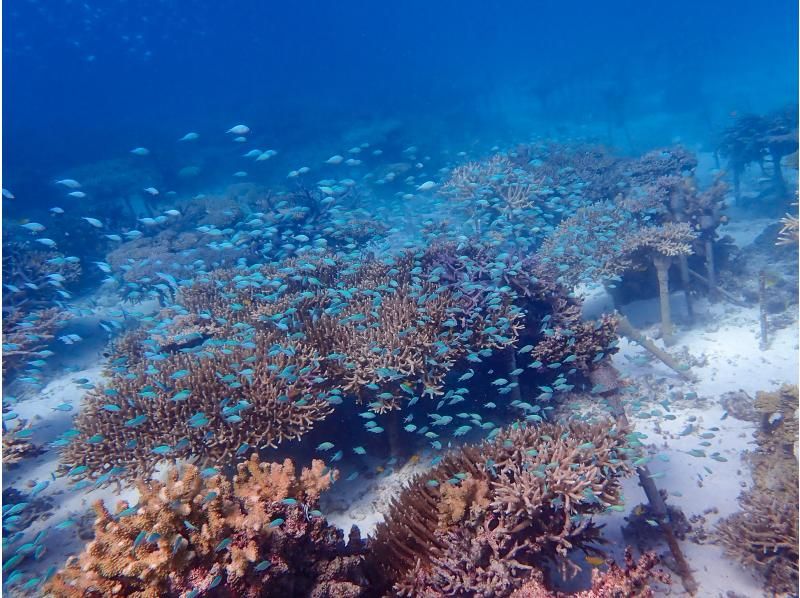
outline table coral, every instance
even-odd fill
[[[110,472],[128,479],[148,475],[161,459],[175,460],[195,454],[205,463],[231,462],[257,447],[275,446],[286,439],[296,438],[327,417],[345,392],[377,411],[393,409],[416,393],[440,395],[445,375],[466,355],[512,345],[516,339],[524,318],[512,292],[485,281],[464,280],[440,281],[439,265],[409,251],[390,261],[371,260],[359,265],[342,264],[329,255],[286,260],[280,265],[217,271],[181,288],[179,302],[161,313],[150,330],[135,332],[118,343],[109,364],[109,383],[90,392],[74,426],[80,433],[69,441],[62,458],[70,466],[86,465],[89,478],[108,480]]]

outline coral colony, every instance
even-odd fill
[[[599,145],[537,141],[452,164],[437,180],[413,181],[414,192],[444,209],[402,230],[370,211],[375,185],[331,177],[312,184],[296,170],[283,190],[245,183],[191,199],[165,199],[155,186],[108,214],[22,223],[3,222],[3,371],[20,388],[40,390],[48,384],[50,358],[85,340],[70,324],[91,314],[94,306],[74,299],[94,284],[118,302],[99,323],[105,336],[102,377],[71,376],[82,400],[52,407],[70,420],[48,444],[36,419],[18,415],[27,395],[6,396],[3,405],[3,462],[10,472],[45,451],[57,451],[59,463],[51,477],[3,494],[3,570],[5,589],[51,596],[242,597],[474,596],[532,598],[567,595],[570,581],[585,576],[570,592],[579,597],[650,596],[670,583],[697,592],[691,565],[678,541],[670,488],[648,466],[657,450],[636,425],[646,419],[674,420],[676,405],[693,397],[621,379],[613,367],[625,337],[648,350],[638,368],[652,367],[649,351],[668,366],[659,380],[693,380],[691,355],[676,349],[675,293],[690,318],[698,303],[719,300],[750,304],[731,280],[729,247],[720,241],[729,191],[722,175],[701,184],[696,155],[677,145],[627,158]],[[741,508],[710,531],[731,557],[761,575],[766,590],[790,594],[797,591],[797,388],[758,394],[751,416],[758,429],[750,462],[755,482],[739,497]],[[724,133],[718,155],[730,162],[737,194],[748,164],[770,161],[773,189],[784,190],[794,174],[781,172],[781,161],[796,145],[796,122],[782,114],[741,118]],[[414,473],[396,488],[374,533],[342,532],[322,512],[326,500],[375,468],[381,477],[407,463]],[[48,486],[60,483],[65,493],[105,492],[87,519],[80,513],[47,523],[51,535],[79,530],[85,541],[66,562],[43,569],[47,532],[33,536],[25,530],[46,515]],[[618,312],[589,314],[577,288],[595,284],[619,295],[647,287],[657,299],[659,347]],[[603,520],[628,513],[634,503],[658,544],[645,550],[617,548],[614,561]],[[790,199],[779,209],[767,248],[796,263],[797,216]],[[130,186],[130,182],[85,171],[57,183],[71,194]],[[708,464],[727,460],[708,443],[685,453]],[[90,240],[83,248],[63,234],[77,225]],[[389,183],[403,169],[384,166],[373,177]],[[326,169],[362,158],[329,157]],[[250,129],[241,124],[228,134],[246,136]],[[658,409],[641,405],[658,395]],[[137,497],[113,502],[114,492]],[[131,159],[150,152],[139,146]]]

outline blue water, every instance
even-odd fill
[[[403,1],[276,2],[7,0],[3,9],[3,337],[3,584],[14,595],[42,595],[45,581],[92,537],[91,500],[137,502],[130,481],[152,474],[161,457],[197,457],[207,477],[232,476],[234,464],[255,453],[272,462],[292,457],[300,468],[318,457],[341,474],[322,504],[299,495],[267,505],[275,534],[312,527],[322,508],[331,524],[364,526],[376,554],[375,526],[405,482],[466,442],[490,441],[513,421],[575,423],[606,415],[613,396],[638,430],[673,434],[657,449],[630,440],[626,457],[653,459],[672,502],[691,514],[694,486],[714,488],[713,470],[695,471],[695,457],[728,480],[752,480],[738,459],[747,442],[738,428],[714,446],[681,444],[683,436],[716,433],[729,379],[695,405],[729,355],[696,358],[699,331],[714,335],[735,308],[736,341],[753,340],[746,372],[761,341],[765,380],[746,380],[749,393],[796,381],[797,239],[788,212],[797,213],[798,6],[790,1]],[[263,371],[279,390],[263,410],[325,405],[331,412],[298,438],[267,449],[246,392]],[[586,510],[609,524],[610,555],[622,564],[624,544],[646,541],[639,495]],[[207,562],[158,590],[169,596],[246,596],[235,575]],[[289,560],[285,572],[260,552],[246,578],[265,596],[305,596],[308,572]],[[430,321],[439,328],[407,353],[422,364],[410,374],[386,365],[353,381],[354,361],[389,354]],[[687,246],[666,251],[670,284],[659,289],[658,260],[631,235],[676,225]],[[616,308],[674,355],[666,367],[608,323]],[[397,293],[408,298],[406,328],[357,348],[344,342],[352,331],[379,334],[396,323],[380,311]],[[377,578],[372,557],[350,544],[362,596],[382,595],[399,579]],[[724,142],[746,130],[751,115],[758,118],[759,147],[738,166]],[[595,562],[573,551],[568,557],[584,569],[573,585],[537,561],[551,588],[587,589]],[[210,404],[200,388],[185,386],[206,359],[213,361]],[[704,562],[699,596],[740,587],[715,578]],[[158,400],[175,419],[175,430],[140,413]],[[211,556],[224,560],[229,543],[242,550],[245,536],[230,532]],[[565,340],[560,357],[541,362],[552,337]],[[135,550],[155,550],[160,537],[135,536]],[[213,442],[230,430],[235,441],[220,458]],[[664,323],[658,292],[671,297],[672,326]],[[217,293],[214,305],[199,305],[192,289]],[[293,556],[324,552],[318,535]],[[107,434],[119,460],[100,462]],[[623,528],[622,515],[638,520],[640,538]],[[606,376],[613,365],[627,381],[617,389]],[[426,561],[415,583],[436,582]],[[624,267],[605,257],[630,248]],[[472,517],[501,517],[484,503]],[[112,423],[99,433],[86,412]],[[59,324],[37,338],[52,311]],[[759,309],[769,337],[756,338]],[[232,363],[230,345],[249,357]],[[453,303],[436,313],[440,293]],[[458,486],[467,478],[451,477],[440,484]],[[758,596],[761,581],[741,591]],[[625,493],[642,494],[631,479]],[[583,438],[581,452],[598,448]]]
[[[418,143],[426,132],[441,143],[453,145],[516,139],[520,130],[550,134],[613,122],[620,110],[627,121],[662,115],[667,122],[653,123],[632,135],[638,150],[676,140],[705,140],[733,112],[761,111],[795,101],[797,84],[797,5],[788,1],[770,0],[766,2],[549,2],[509,2],[497,7],[474,1],[373,3],[369,2],[262,3],[166,2],[9,2],[4,8],[4,184],[42,202],[52,190],[49,179],[70,167],[120,154],[137,145],[161,149],[160,163],[177,160],[173,140],[191,129],[207,133],[205,143],[218,139],[212,133],[245,121],[267,142],[280,147],[289,161],[293,151],[373,119],[399,120],[398,142]],[[538,90],[549,95],[544,108]]]

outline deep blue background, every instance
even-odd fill
[[[482,1],[474,0],[291,2],[156,0],[6,0],[3,4],[3,186],[31,200],[48,195],[54,176],[68,173],[69,167],[127,153],[132,147],[172,148],[176,138],[191,130],[222,140],[226,128],[243,121],[260,132],[269,147],[286,150],[371,119],[397,118],[411,131],[432,131],[455,139],[516,133],[514,124],[539,117],[543,134],[558,124],[614,120],[608,97],[623,101],[626,119],[657,111],[675,117],[673,136],[706,137],[732,111],[766,110],[797,101],[797,3],[793,0],[758,2],[726,1]],[[544,113],[536,94],[539,89],[555,91],[557,99]]]

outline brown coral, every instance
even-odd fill
[[[345,392],[362,401],[379,394],[368,406],[377,413],[397,409],[415,393],[440,394],[445,376],[468,354],[513,345],[522,326],[522,313],[510,293],[466,280],[441,284],[440,266],[408,251],[391,261],[370,260],[358,266],[342,267],[333,256],[323,255],[241,270],[221,270],[198,278],[193,284],[182,288],[177,306],[163,310],[154,326],[146,332],[138,331],[120,341],[111,360],[108,385],[91,392],[74,426],[81,433],[64,449],[63,460],[71,466],[87,464],[92,479],[112,473],[130,479],[149,475],[159,460],[198,456],[204,464],[229,463],[255,449],[299,437],[330,414]]]
[[[626,548],[624,557],[626,566],[623,568],[613,562],[609,563],[607,571],[596,568],[592,570],[592,585],[590,589],[568,594],[572,598],[650,598],[654,595],[652,587],[655,583],[670,584],[670,576],[662,570],[654,569],[659,561],[655,553],[649,552],[642,555],[638,561],[634,559],[630,548]],[[542,582],[541,576],[533,575],[528,581],[511,595],[512,598],[562,598],[568,595],[562,593],[549,591]]]
[[[341,531],[329,527],[321,515],[312,511],[319,491],[327,485],[319,476],[333,479],[335,472],[322,472],[316,463],[313,470],[304,469],[299,478],[290,460],[281,465],[262,463],[255,457],[241,467],[232,484],[220,476],[205,478],[196,466],[186,465],[182,471],[170,469],[166,482],[138,482],[139,502],[134,508],[122,501],[113,514],[99,500],[96,504],[95,538],[50,581],[46,590],[53,596],[127,596],[150,597],[182,596],[193,589],[203,591],[217,585],[229,595],[248,597],[261,596],[360,595],[362,583],[356,545],[352,555],[345,550]]]
[[[385,522],[379,525],[372,548],[371,566],[374,578],[394,587],[401,595],[437,596],[464,593],[485,596],[504,596],[523,583],[528,572],[552,560],[567,569],[566,552],[575,547],[593,551],[590,543],[598,541],[597,530],[589,516],[619,502],[619,477],[629,472],[622,453],[626,441],[622,432],[604,424],[563,426],[548,424],[532,427],[517,424],[497,434],[495,440],[449,453],[433,470],[414,479],[391,506]]]
[[[159,363],[159,368],[133,362],[113,376],[110,384],[92,391],[84,400],[84,407],[74,423],[79,433],[64,450],[62,458],[66,463],[88,465],[90,477],[96,478],[110,471],[111,467],[124,468],[119,474],[125,478],[148,477],[162,458],[173,461],[189,456],[198,456],[204,464],[226,463],[259,447],[275,446],[285,440],[298,437],[332,412],[325,389],[312,382],[318,371],[315,357],[298,346],[292,357],[283,352],[270,357],[268,365],[246,368],[251,355],[266,355],[280,338],[267,334],[256,338],[253,349],[245,349],[236,343],[231,350],[221,346],[207,349],[210,356],[201,358],[191,353],[171,353]],[[306,373],[280,376],[289,367],[291,372],[299,363],[305,364]]]
[[[70,312],[55,307],[33,310],[25,316],[19,309],[3,315],[2,327],[3,337],[3,354],[2,365],[3,375],[22,367],[25,362],[36,358],[36,353],[44,349],[54,338],[59,328],[69,321],[73,316]]]
[[[776,593],[796,592],[798,585],[798,560],[800,553],[798,546],[798,469],[796,455],[798,437],[797,428],[798,391],[796,386],[786,385],[774,392],[758,392],[755,405],[761,417],[761,427],[756,433],[758,449],[749,456],[755,484],[738,498],[742,510],[722,520],[718,525],[717,538],[729,555],[764,575],[766,589]]]

